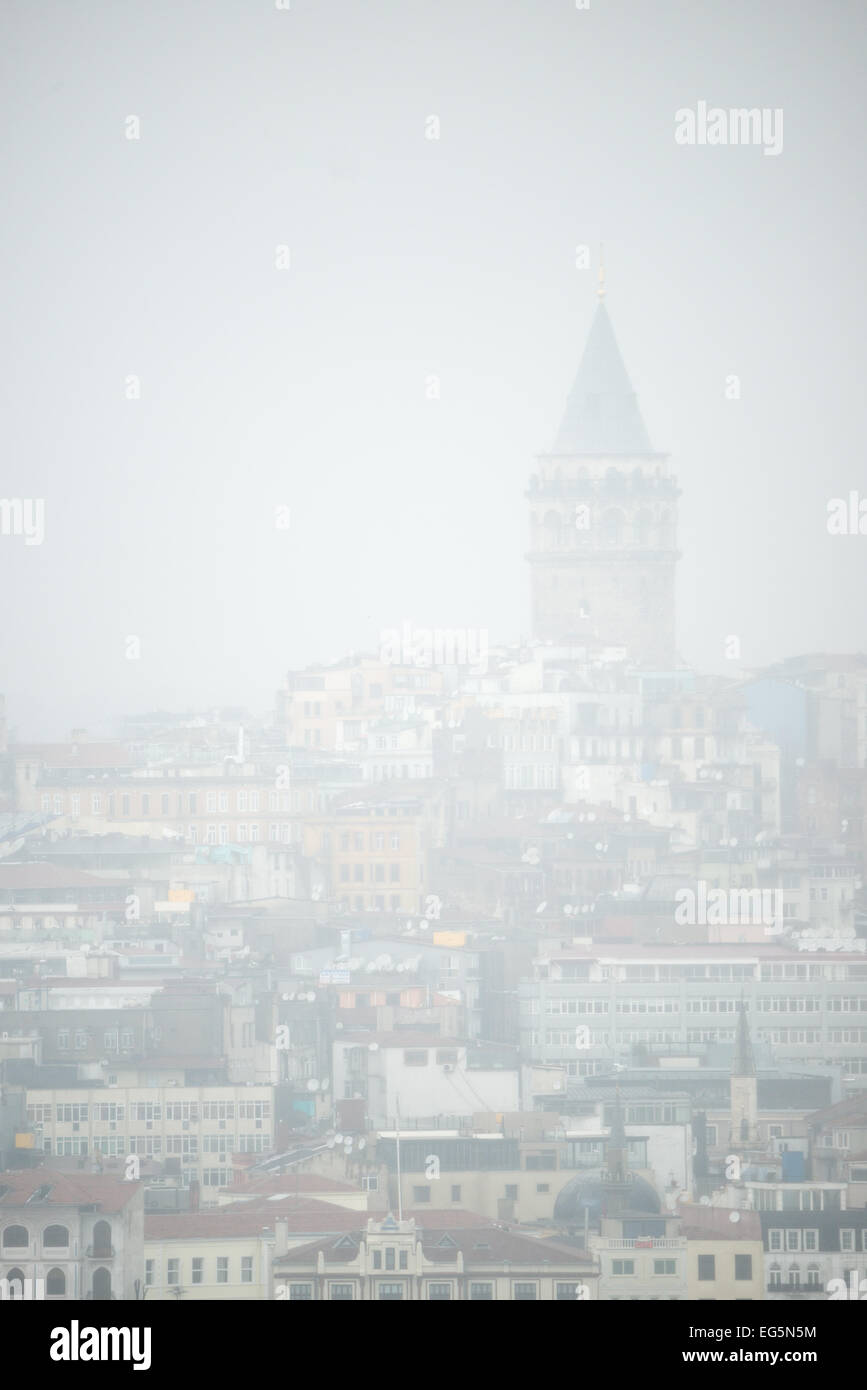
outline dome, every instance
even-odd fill
[[[597,1222],[605,1204],[606,1192],[603,1170],[597,1167],[579,1174],[566,1183],[557,1196],[553,1213],[555,1222],[565,1225],[583,1226],[585,1222],[585,1212],[589,1210],[590,1224]],[[654,1189],[645,1179],[631,1173],[628,1176],[628,1189],[622,1193],[622,1204],[632,1212],[659,1213],[661,1209],[659,1199]]]

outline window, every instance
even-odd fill
[[[290,1301],[308,1301],[312,1300],[312,1285],[308,1283],[290,1283],[289,1288],[289,1297]]]
[[[69,1231],[64,1225],[50,1225],[45,1229],[42,1239],[44,1248],[49,1248],[68,1247],[69,1243]]]
[[[180,1280],[180,1261],[176,1258],[172,1258],[167,1261],[167,1282],[170,1286],[179,1284]]]
[[[16,1225],[6,1226],[3,1232],[2,1245],[3,1249],[18,1248],[27,1248],[29,1245],[29,1236],[27,1230],[22,1226]]]
[[[781,1251],[783,1247],[783,1234],[782,1230],[776,1229],[769,1230],[769,1250],[774,1251]]]
[[[537,1286],[535,1282],[515,1282],[513,1292],[513,1297],[515,1301],[532,1301],[536,1300],[537,1294]]]
[[[711,1255],[698,1255],[698,1277],[699,1281],[711,1281],[715,1280],[715,1256]]]
[[[451,1185],[451,1202],[461,1202],[461,1185]],[[865,1229],[865,1236],[867,1236],[867,1229]]]
[[[228,1257],[217,1257],[217,1284],[226,1284],[230,1281],[228,1277],[229,1271],[229,1262]]]
[[[66,1277],[63,1271],[59,1267],[49,1270],[46,1281],[46,1294],[48,1297],[55,1296],[63,1296],[66,1291]]]
[[[840,1250],[846,1252],[851,1252],[855,1250],[855,1233],[854,1229],[844,1229],[840,1231]]]
[[[612,1275],[617,1276],[629,1276],[634,1275],[635,1260],[617,1259],[612,1260]]]
[[[414,1186],[412,1190],[413,1192],[413,1200],[415,1204],[429,1203],[431,1199],[431,1192],[429,1187],[425,1186]]]
[[[493,1283],[470,1282],[470,1301],[493,1301]]]
[[[428,1296],[430,1301],[450,1301],[452,1297],[452,1285],[449,1283],[430,1283],[428,1287]]]
[[[404,1050],[403,1058],[405,1066],[423,1067],[428,1065],[428,1050]]]
[[[655,1259],[653,1262],[653,1274],[656,1276],[670,1276],[676,1274],[676,1261],[673,1259]]]
[[[334,1283],[330,1285],[330,1301],[353,1301],[353,1285],[349,1283]]]
[[[752,1269],[752,1256],[748,1254],[735,1254],[735,1280],[751,1280],[753,1276]]]
[[[387,1283],[383,1282],[379,1284],[378,1295],[379,1299],[385,1301],[400,1301],[403,1297],[403,1285],[400,1283]]]
[[[152,1258],[145,1261],[145,1286],[152,1287],[155,1282],[155,1262]]]
[[[192,1282],[194,1285],[203,1283],[203,1258],[195,1256],[192,1260]]]
[[[580,1285],[576,1282],[557,1282],[555,1288],[555,1300],[560,1301],[573,1301],[578,1299]]]
[[[253,1284],[253,1256],[243,1256],[241,1259],[241,1284]]]
[[[518,1197],[518,1188],[517,1184],[507,1184],[505,1187],[505,1200],[517,1201]]]

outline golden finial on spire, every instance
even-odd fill
[[[597,295],[600,301],[604,299],[606,294],[606,284],[604,260],[604,249],[602,243],[600,243],[599,262],[597,280]]]

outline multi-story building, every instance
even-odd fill
[[[0,1279],[12,1284],[29,1282],[35,1298],[77,1301],[84,1300],[135,1299],[143,1268],[143,1233],[144,1213],[142,1184],[108,1176],[60,1173],[43,1167],[0,1173]]]
[[[597,1297],[595,1262],[582,1250],[491,1225],[460,1226],[461,1213],[455,1213],[456,1220],[420,1227],[415,1217],[399,1221],[390,1215],[383,1220],[369,1219],[366,1226],[336,1238],[331,1236],[274,1256],[275,1298],[288,1301],[460,1301],[592,1301]]]
[[[269,1154],[273,1146],[274,1104],[273,1087],[249,1084],[230,1086],[115,1086],[27,1089],[28,1122],[41,1132],[43,1153],[60,1157],[95,1157],[105,1169],[123,1170],[128,1156],[149,1161],[162,1164],[175,1159],[174,1168],[183,1173],[187,1182],[199,1181],[205,1200],[212,1200],[214,1189],[225,1187],[233,1180],[232,1156],[236,1154]]]
[[[773,1043],[776,1059],[840,1065],[848,1075],[867,1074],[867,1057],[860,1042],[844,1042],[841,1037],[867,1015],[867,959],[863,952],[797,950],[770,944],[672,946],[578,945],[563,947],[554,943],[536,959],[533,979],[520,984],[521,1040],[524,1055],[537,1061],[565,1063],[570,1076],[610,1071],[614,1063],[623,1064],[639,1045],[642,1055],[660,1058],[701,1058],[719,1044],[734,1044],[740,998],[746,1002],[755,1041]]]

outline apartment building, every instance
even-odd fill
[[[272,1086],[249,1084],[216,1086],[67,1087],[63,1089],[27,1089],[27,1118],[41,1140],[41,1149],[47,1156],[95,1158],[107,1169],[124,1170],[129,1158],[163,1164],[173,1159],[187,1182],[199,1181],[205,1201],[215,1200],[215,1192],[233,1181],[232,1156],[236,1154],[267,1154],[273,1149],[274,1099]],[[141,1162],[132,1169],[141,1171]]]
[[[519,985],[521,1045],[525,1056],[537,1061],[564,1063],[569,1075],[597,1074],[639,1055],[662,1058],[702,1059],[716,1044],[734,1045],[741,996],[749,1012],[754,1040],[773,1044],[777,1061],[823,1063],[840,1066],[849,1076],[867,1075],[867,1062],[858,1022],[867,1015],[867,955],[856,951],[804,951],[773,945],[634,946],[562,945],[553,943],[536,959],[533,978]]]

